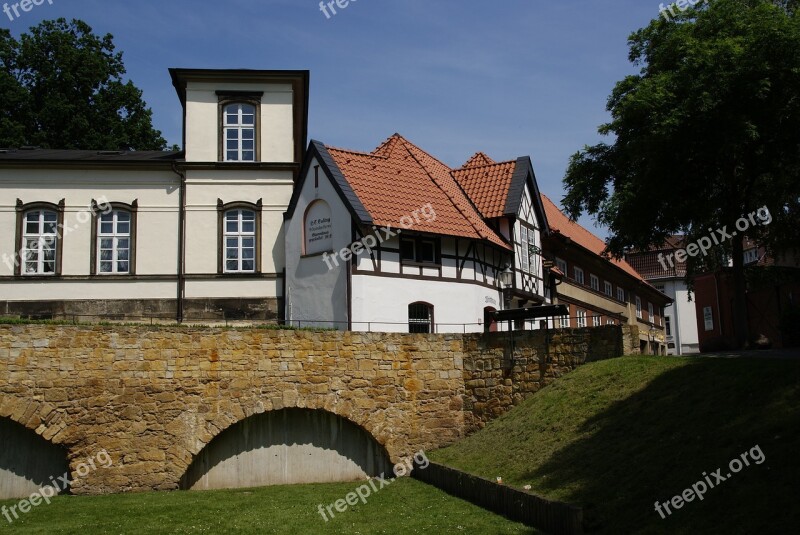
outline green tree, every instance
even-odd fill
[[[795,15],[797,1],[743,0],[710,0],[680,14],[670,22],[660,17],[629,37],[629,58],[641,71],[617,83],[606,105],[613,119],[599,129],[600,134],[615,137],[613,144],[602,143],[590,146],[572,156],[564,181],[568,192],[563,203],[568,214],[576,219],[584,210],[609,227],[608,253],[618,257],[630,248],[643,249],[660,243],[670,234],[686,233],[690,242],[726,225],[731,232],[735,221],[766,205],[774,221],[749,229],[746,234],[767,244],[773,252],[797,248],[800,238],[800,25]],[[739,345],[748,341],[743,260],[743,232],[718,247],[732,259],[736,292],[734,316]],[[690,269],[698,268],[701,258],[690,258]]]
[[[54,21],[44,21],[16,40],[4,29],[0,31],[0,97],[4,104],[0,116],[0,147],[31,145],[57,149],[113,150],[164,150],[167,142],[152,125],[152,113],[142,100],[142,92],[130,81],[124,82],[122,76],[126,73],[121,53],[116,52],[111,34],[100,37],[92,33],[92,28],[82,21],[59,19]]]

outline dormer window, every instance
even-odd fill
[[[220,161],[236,163],[245,162],[260,162],[260,109],[262,93],[228,92],[217,92],[220,99],[219,105],[220,113]]]

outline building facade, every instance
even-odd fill
[[[170,70],[183,110],[184,152],[67,151],[34,149],[0,150],[0,314],[51,318],[151,318],[168,319],[277,318],[283,309],[283,273],[285,262],[283,244],[283,220],[303,159],[307,133],[308,71]]]

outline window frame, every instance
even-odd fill
[[[589,274],[590,282],[590,288],[595,291],[599,293],[600,291],[600,280],[598,276],[593,274]]]
[[[434,267],[441,267],[441,241],[439,238],[426,236],[406,236],[400,235],[399,246],[398,252],[401,265],[411,266]],[[434,258],[432,262],[422,260],[423,243],[428,243],[433,245],[434,253]],[[414,243],[414,260],[410,260],[405,257],[403,251],[404,243]]]
[[[598,327],[602,326],[602,316],[599,314],[596,314],[592,315],[592,326],[594,327]]]
[[[119,202],[108,202],[101,205],[93,198],[91,202],[92,219],[90,265],[90,276],[115,277],[130,277],[136,275],[136,255],[138,211],[138,199],[134,199],[130,204]],[[119,273],[115,272],[107,273],[100,272],[99,267],[100,260],[98,253],[100,233],[98,228],[100,223],[100,217],[114,211],[124,211],[129,213],[130,217],[129,249],[129,271],[126,273]]]
[[[557,268],[562,272],[564,276],[568,276],[568,265],[566,261],[558,257],[555,258]],[[563,270],[562,268],[563,265]]]
[[[263,198],[254,203],[243,201],[236,201],[227,203],[223,203],[221,199],[218,199],[217,207],[218,217],[218,236],[217,251],[218,265],[217,267],[218,275],[233,277],[244,277],[262,274],[262,216]],[[247,210],[255,212],[255,262],[254,271],[227,271],[226,266],[226,235],[225,226],[227,213],[234,210]]]
[[[655,316],[654,307],[652,303],[648,301],[648,319],[651,323],[655,324],[655,320],[654,322]]]
[[[567,315],[563,316],[560,317],[560,328],[565,329],[566,329],[570,328],[570,318],[568,313]]]
[[[15,257],[16,261],[14,271],[15,276],[29,279],[38,277],[47,278],[60,277],[62,273],[63,245],[64,235],[62,231],[64,223],[65,199],[61,199],[58,204],[42,201],[37,201],[29,203],[23,203],[18,197],[15,208],[16,212]],[[56,239],[54,273],[25,273],[24,269],[25,259],[23,255],[23,244],[27,214],[33,211],[51,211],[56,213]]]
[[[409,334],[435,334],[435,323],[434,319],[435,307],[431,303],[420,301],[409,303],[407,310],[408,324]],[[412,313],[412,307],[425,307],[428,313],[427,324],[421,321],[412,322],[411,311]],[[412,330],[412,325],[427,325],[428,328],[427,332],[419,332]]]
[[[587,323],[587,311],[583,309],[577,309],[576,314],[576,322],[577,328],[586,328],[588,324]]]
[[[573,279],[574,281],[582,286],[585,286],[585,273],[583,269],[577,266],[574,266],[573,269],[574,278]],[[580,281],[578,275],[580,272]]]
[[[520,271],[524,273],[530,273],[530,254],[529,245],[530,241],[529,236],[530,230],[524,224],[520,223],[520,248],[521,253],[520,258]]]
[[[262,161],[261,116],[261,105],[264,92],[240,91],[217,91],[218,101],[218,162],[237,165],[239,164],[258,163]],[[227,160],[227,144],[225,118],[225,108],[234,104],[245,105],[250,105],[254,107],[255,118],[253,127],[254,131],[254,160]]]
[[[642,304],[641,298],[639,296],[635,296],[635,301],[636,315],[637,319],[643,319],[643,315]]]
[[[671,319],[669,316],[664,316],[665,335],[669,337],[673,336],[672,335],[671,330]]]
[[[613,299],[614,295],[614,287],[612,283],[608,281],[604,281],[604,294],[608,297]]]
[[[616,297],[619,302],[622,303],[626,303],[627,301],[626,296],[627,298],[627,293],[624,288],[618,286],[617,289],[617,293]],[[622,293],[621,299],[620,297],[620,293]]]

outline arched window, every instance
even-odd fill
[[[317,200],[310,204],[306,211],[304,219],[304,255],[312,255],[331,251],[333,246],[333,237],[331,209],[327,202],[323,200]]]
[[[257,109],[255,105],[247,103],[238,102],[225,105],[223,111],[223,133],[225,146],[224,151],[224,161],[231,162],[256,162],[256,113]]]
[[[57,204],[46,202],[37,202],[24,204],[21,200],[17,198],[16,205],[17,216],[16,221],[16,239],[15,276],[59,276],[61,271],[62,234],[65,201],[63,199]]]
[[[56,273],[56,264],[59,238],[58,227],[58,213],[52,210],[44,209],[25,211],[22,241],[23,247],[21,254],[24,264],[23,274],[28,275],[52,275]]]
[[[427,334],[434,332],[434,323],[433,319],[434,307],[430,304],[422,302],[418,302],[408,305],[409,330],[410,333],[422,333]]]

